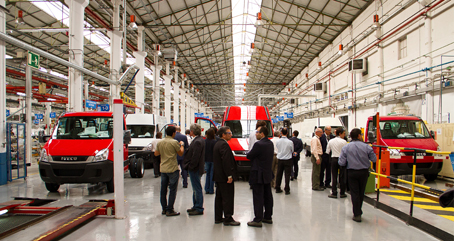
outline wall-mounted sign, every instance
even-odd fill
[[[50,118],[56,118],[56,112],[51,112],[50,114]]]
[[[89,100],[85,100],[85,104],[87,108],[94,109],[96,109],[97,105],[98,104],[94,101]]]
[[[42,114],[35,114],[35,119],[39,119],[37,120],[43,119],[44,115]]]
[[[98,110],[99,111],[110,111],[110,107],[109,104],[100,104],[97,106]]]
[[[10,115],[10,110],[6,109],[6,117],[9,117]]]
[[[40,56],[39,55],[32,52],[28,51],[28,54],[27,65],[34,68],[39,69]]]

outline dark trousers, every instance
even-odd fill
[[[253,201],[255,219],[254,217],[253,221],[256,222],[260,222],[264,219],[272,220],[273,206],[273,198],[271,188],[271,184],[252,184],[253,196]]]
[[[358,170],[348,169],[347,172],[348,180],[348,184],[350,189],[351,199],[353,207],[353,212],[354,216],[361,216],[362,214],[362,205],[364,198],[366,185],[369,174],[368,169],[364,169]]]
[[[234,183],[218,182],[216,182],[215,207],[215,221],[219,221],[223,220],[223,215],[224,217],[224,222],[229,222],[234,220],[232,216],[233,216],[234,210]]]
[[[174,205],[176,197],[178,183],[179,175],[179,170],[176,171],[172,173],[162,173],[161,178],[161,183],[160,198],[162,209],[167,211],[170,212],[174,209]],[[167,200],[167,190],[168,188],[170,192],[169,194],[168,201]]]
[[[289,185],[290,181],[291,171],[293,162],[292,159],[288,159],[290,160],[278,160],[278,169],[276,181],[276,190],[280,190],[281,188],[282,178],[285,170],[285,186],[284,190],[289,193],[290,189]]]
[[[295,178],[295,180],[298,176],[298,174],[299,168],[298,163],[300,159],[299,157],[293,157],[292,160],[293,163],[292,164],[291,176]]]
[[[345,172],[345,167],[339,165],[338,162],[338,157],[332,157],[331,160],[332,181],[332,193],[333,195],[337,195],[337,189],[338,179],[339,181],[340,189],[340,193],[341,195],[345,194],[346,186],[346,182],[345,178],[346,178]]]
[[[325,153],[325,154],[322,155],[321,161],[320,180],[320,185],[323,186],[329,186],[331,182],[331,172],[330,155],[329,155]],[[326,176],[325,174],[326,172]]]
[[[188,185],[188,180],[187,182],[188,176],[188,171],[183,168],[183,160],[179,161],[179,162],[181,173],[183,185],[183,187],[187,187]]]
[[[213,180],[214,166],[213,162],[205,162],[206,179],[205,184],[205,192],[208,194],[214,194],[214,182]]]
[[[160,156],[153,156],[153,163],[154,175],[157,176],[161,175],[160,170],[160,162],[161,164]]]

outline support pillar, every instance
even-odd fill
[[[162,66],[158,65],[158,54],[156,51],[154,58],[154,62],[155,66],[153,74],[153,80],[154,78],[153,84],[154,88],[153,89],[153,114],[155,114],[158,116],[160,116],[160,73]]]
[[[166,65],[166,75],[163,76],[163,77],[165,81],[164,97],[164,111],[167,123],[170,123],[172,118],[171,117],[171,81],[172,77],[170,74],[170,62],[167,62]]]
[[[46,122],[47,127],[45,131],[46,136],[47,135],[51,135],[51,121],[50,114],[52,110],[51,107],[51,103],[47,102],[46,105],[45,120],[45,124]]]
[[[178,74],[178,67],[175,66],[174,69],[174,79],[175,83],[173,84],[174,92],[174,98],[173,106],[174,108],[173,113],[174,123],[178,124],[180,121],[179,113],[180,103],[179,91]]]
[[[140,109],[140,114],[144,114],[145,105],[144,94],[144,77],[145,63],[145,59],[147,55],[147,52],[145,52],[143,46],[144,46],[143,41],[144,43],[143,35],[144,27],[139,25],[138,30],[138,51],[134,51],[133,54],[136,59],[136,63],[135,63],[139,68],[140,69],[135,78],[135,100],[136,104]]]
[[[108,32],[108,37],[109,35],[111,41],[110,66],[110,77],[113,81],[117,81],[120,77],[121,59],[121,51],[122,35],[122,31],[120,31],[120,4],[123,2],[120,0],[114,0],[113,3],[114,4],[113,19],[112,23],[113,25],[113,30]],[[110,84],[110,97],[109,102],[112,107],[113,105],[113,100],[120,98],[121,85],[114,85]]]
[[[124,133],[123,128],[123,103],[121,99],[114,99],[113,104],[113,137],[114,143],[113,142],[114,173],[114,186],[115,208],[115,218],[120,219],[125,218],[125,211],[124,188],[124,164],[123,137]]]
[[[26,154],[26,163],[31,163],[32,151],[31,140],[32,118],[32,69],[33,68],[28,65],[26,65],[26,84],[25,88],[26,96],[26,130],[25,134]],[[18,137],[19,139],[19,133],[17,133]]]
[[[181,100],[180,104],[181,108],[181,117],[180,121],[181,121],[180,125],[183,132],[182,132],[183,134],[186,129],[186,98],[187,98],[186,94],[186,90],[183,88],[182,88],[181,93]],[[184,80],[182,83],[182,87],[184,86]]]
[[[432,42],[431,11],[426,13],[424,24],[424,40],[425,46],[424,50],[425,56],[425,67],[428,68],[432,67],[433,62],[432,59]],[[425,108],[423,108],[423,113],[425,109],[426,114],[424,119],[430,124],[434,123],[434,93],[428,90],[425,95]],[[427,70],[426,73],[426,87],[433,87],[434,83],[433,82],[432,70]]]
[[[84,81],[84,99],[87,100],[89,99],[89,85],[88,81]],[[88,107],[87,109],[85,104],[84,107],[85,111],[88,111]]]
[[[69,8],[70,13],[69,16],[69,21],[70,25],[69,30],[69,62],[77,65],[83,67],[84,43],[84,17],[85,7],[89,4],[89,0],[66,0],[65,2]],[[83,74],[79,71],[69,67],[68,92],[68,102],[67,109],[68,111],[77,112],[83,111]]]
[[[186,112],[187,110],[186,117],[186,128],[188,129],[191,123],[192,123],[191,121],[192,105],[192,99],[190,95],[189,90],[188,91],[186,94]]]
[[[379,73],[378,78],[378,82],[381,82],[378,86],[378,92],[379,96],[377,98],[377,104],[378,102],[377,110],[380,114],[381,115],[385,115],[384,111],[384,103],[380,100],[384,97],[380,95],[384,94],[384,82],[383,84],[384,78],[384,60],[383,49],[383,45],[381,42],[377,47],[379,61],[378,62],[378,71]],[[380,39],[382,35],[381,27],[378,27],[375,32],[377,39]]]
[[[4,41],[0,41],[0,96],[2,96],[5,98],[0,98],[0,164],[6,162],[6,144],[4,140],[6,140],[6,82],[5,84],[6,76],[6,52],[5,48],[6,44]],[[0,32],[5,33],[5,25],[6,15],[4,11],[0,9]],[[0,4],[5,10],[5,0],[0,0]]]

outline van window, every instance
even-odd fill
[[[153,125],[127,125],[127,129],[131,131],[131,138],[154,138],[155,128],[155,126]]]
[[[204,119],[197,119],[197,124],[199,124],[200,125],[202,129],[201,134],[202,137],[204,137],[206,133],[206,131],[212,127],[216,127],[211,123],[211,121]]]
[[[389,120],[385,121],[380,121],[379,126],[380,124],[380,132],[383,139],[413,139],[426,138],[430,138],[429,133],[423,121],[417,120]],[[369,123],[368,131],[375,131],[375,129],[370,121]]]
[[[53,132],[52,139],[111,139],[113,136],[113,118],[111,117],[79,116],[81,117],[64,117],[59,119],[58,126]]]
[[[254,131],[254,135],[255,133],[257,120],[234,120],[230,121],[225,121],[225,126],[229,126],[232,132],[232,138],[248,138],[250,134]],[[264,121],[267,123],[267,127],[269,132],[267,136],[272,138],[273,134],[271,127],[271,122],[269,121]]]

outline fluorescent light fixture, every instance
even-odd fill
[[[25,98],[26,94],[21,92],[20,92],[15,93],[20,96],[24,96]]]
[[[56,99],[52,98],[47,98],[48,101],[56,101]]]
[[[13,59],[13,57],[8,55],[5,55],[5,58],[8,59]]]
[[[6,210],[2,210],[0,211],[0,215],[6,214],[8,212],[7,208]]]

